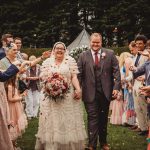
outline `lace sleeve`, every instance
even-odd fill
[[[69,58],[69,65],[71,74],[78,74],[79,72],[77,64],[74,58],[70,57]]]

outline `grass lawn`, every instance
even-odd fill
[[[112,125],[109,124],[108,127],[108,143],[110,144],[111,150],[146,150],[147,143],[146,142],[146,137],[141,136],[143,137],[136,135],[138,134],[134,132],[125,127]],[[38,124],[38,120],[36,119],[32,119],[29,123],[28,128],[27,128],[25,133],[23,134],[22,138],[18,139],[18,145],[20,146],[21,150],[34,150],[35,142],[35,135],[37,132]],[[85,117],[85,122],[86,120],[86,115]]]

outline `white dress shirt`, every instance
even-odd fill
[[[93,57],[94,63],[95,61],[95,54],[96,52],[91,49],[91,52]],[[98,55],[98,59],[100,62],[101,50],[101,49],[100,49],[97,54]]]

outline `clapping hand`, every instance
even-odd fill
[[[30,61],[23,61],[22,63],[18,60],[15,61],[11,64],[14,64],[20,71],[20,73],[24,72],[26,70],[25,66],[29,66],[30,65]]]
[[[130,66],[129,69],[131,71],[136,71],[138,69],[134,66]]]
[[[140,87],[140,90],[147,92],[150,92],[150,86],[142,86],[144,87]]]
[[[142,86],[144,87],[139,88],[148,92],[150,92],[150,86]]]
[[[140,87],[139,90],[140,90],[139,93],[140,95],[149,96],[150,94],[150,86],[143,86],[145,87]]]
[[[19,69],[20,71],[20,73],[24,73],[27,69],[27,66],[31,66],[31,61],[24,61],[21,65]]]
[[[144,76],[140,76],[136,78],[139,82],[140,81],[144,82],[145,78]]]

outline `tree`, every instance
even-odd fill
[[[116,42],[119,47],[125,44],[125,41],[130,41],[134,39],[135,35],[140,33],[145,34],[149,39],[150,35],[150,26],[149,22],[150,10],[148,0],[104,0],[56,0],[58,1],[50,0],[28,0],[24,1],[14,0],[1,0],[0,11],[0,34],[8,33],[12,33],[14,36],[18,36],[24,39],[23,40],[24,46],[30,47],[28,46],[46,47],[50,47],[57,41],[61,40],[67,45],[74,40],[79,33],[83,28],[87,29],[89,33],[94,32],[100,32],[103,37],[103,41],[104,45],[111,46]]]

